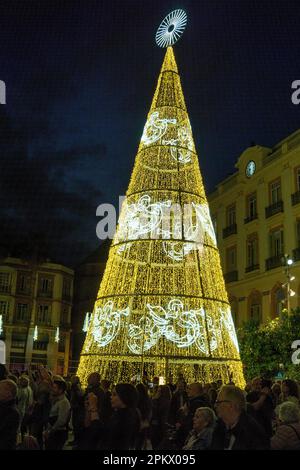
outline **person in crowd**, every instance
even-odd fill
[[[0,364],[0,381],[3,380],[7,379],[8,375],[8,372],[6,366],[4,364]]]
[[[177,387],[176,386],[173,381],[173,376],[170,374],[167,381],[167,386],[169,387],[172,394],[174,393]]]
[[[178,447],[182,448],[187,437],[193,426],[193,419],[195,412],[197,408],[206,407],[210,407],[210,404],[206,395],[207,394],[203,394],[203,386],[199,383],[192,383],[187,386],[187,391],[188,401],[182,409],[182,412],[178,422],[176,423],[177,433],[176,439]]]
[[[186,389],[186,385],[185,381],[182,381],[182,380],[177,382],[176,389],[172,397],[170,407],[169,417],[168,421],[171,425],[175,425],[175,423],[179,421],[180,417],[180,411],[188,402],[188,397]]]
[[[0,381],[0,450],[15,450],[17,443],[17,437],[19,426],[20,420],[20,416],[16,406],[17,392],[17,388],[16,383],[8,379],[3,379],[5,380]]]
[[[14,374],[9,373],[7,378],[10,380],[11,380],[16,384],[18,384],[18,376],[17,376]]]
[[[88,430],[88,438],[85,442],[83,449],[116,450],[132,450],[136,448],[136,444],[140,428],[140,418],[137,410],[138,398],[138,392],[132,384],[124,383],[118,383],[112,391],[111,401],[113,413],[106,424],[102,420],[99,411],[98,396],[91,392],[88,395],[88,404],[91,417],[91,425]]]
[[[88,393],[92,393],[96,395],[98,399],[97,401],[98,405],[98,412],[102,419],[104,396],[104,392],[100,385],[101,380],[99,372],[94,372],[89,375],[87,380],[88,384],[84,395],[85,411],[84,428],[88,428],[91,422],[91,418],[89,410],[88,401]]]
[[[298,405],[290,401],[287,401],[278,406],[277,410],[278,418],[278,425],[275,433],[271,439],[271,450],[300,450],[300,411]]]
[[[68,424],[70,419],[71,409],[69,401],[66,396],[66,383],[62,377],[58,376],[53,376],[52,395],[52,404],[49,416],[49,424],[48,429],[44,432],[45,446],[45,450],[62,450],[68,436]]]
[[[215,405],[217,414],[219,418],[213,433],[211,449],[216,450],[257,450],[270,448],[270,440],[261,425],[256,422],[250,415],[246,413],[246,401],[244,392],[238,387],[230,385],[225,385],[220,389]]]
[[[140,417],[140,430],[137,445],[137,449],[143,449],[148,448],[149,450],[150,444],[150,424],[152,416],[152,402],[149,396],[147,387],[142,383],[136,384],[136,389],[138,393],[138,400],[137,409],[139,413]]]
[[[28,418],[27,422],[29,427],[29,433],[36,438],[40,449],[43,449],[43,432],[47,427],[51,405],[50,396],[52,388],[52,379],[50,374],[43,367],[39,367],[37,371],[33,371],[29,367],[29,373],[30,383],[34,396],[34,401],[31,414]]]
[[[216,383],[212,383],[211,386],[208,391],[208,399],[211,406],[214,407],[215,402],[217,398],[218,393],[216,387],[217,386]]]
[[[20,416],[20,428],[19,432],[21,433],[22,441],[27,429],[28,420],[30,416],[32,410],[33,400],[33,393],[31,388],[29,384],[29,378],[25,375],[21,375],[18,381],[17,402],[17,406]]]
[[[182,449],[195,451],[196,450],[206,450],[211,446],[212,438],[213,433],[216,421],[216,416],[214,412],[211,408],[205,407],[201,407],[196,410],[193,419],[193,428],[191,432],[190,432]]]
[[[278,382],[276,382],[272,385],[271,390],[271,392],[274,406],[275,408],[280,404],[281,386]]]
[[[281,402],[289,401],[293,402],[299,406],[299,397],[300,399],[298,384],[294,380],[288,379],[286,379],[282,381],[281,392]]]
[[[82,390],[79,377],[73,375],[71,378],[71,385],[70,402],[72,419],[73,437],[73,441],[69,443],[71,445],[75,447],[77,446],[84,428],[84,418],[85,414],[84,401],[84,391]]]
[[[102,410],[103,420],[105,422],[107,422],[111,416],[113,411],[111,403],[111,390],[110,392],[111,382],[108,380],[101,380],[101,386],[103,390],[104,393]]]
[[[272,427],[272,422],[274,415],[274,408],[275,408],[272,397],[271,386],[272,384],[270,380],[256,378],[253,382],[253,390],[247,394],[246,399],[247,403],[251,405],[248,409],[249,414],[251,414],[256,421],[261,424],[265,431],[269,438],[270,436],[271,438],[273,430]]]
[[[151,441],[154,449],[159,447],[166,433],[168,419],[172,396],[169,387],[166,385],[160,385],[157,390],[156,394],[152,398],[152,410],[151,433]]]

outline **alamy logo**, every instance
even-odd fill
[[[300,340],[294,340],[291,346],[292,349],[296,349],[293,353],[291,359],[293,364],[297,365],[300,364]]]
[[[6,104],[6,86],[4,81],[0,80],[0,104]]]
[[[291,88],[295,90],[292,94],[291,96],[291,100],[294,105],[299,105],[300,103],[300,80],[296,80],[292,82]]]

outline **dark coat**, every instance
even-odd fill
[[[223,450],[227,448],[231,439],[235,439],[231,450],[257,450],[270,449],[270,440],[262,426],[258,423],[249,415],[245,412],[242,412],[239,420],[235,427],[230,430],[226,430],[224,423],[220,420],[218,422],[213,434],[212,440],[211,449],[216,450]]]
[[[114,411],[108,422],[104,423],[103,420],[94,420],[86,432],[85,431],[86,437],[83,449],[118,450],[127,450],[134,449],[136,444],[140,427],[140,420],[137,410],[133,408],[123,408]]]
[[[15,400],[11,402],[0,402],[0,450],[15,450],[16,446],[17,436],[20,418],[20,416],[15,404]]]

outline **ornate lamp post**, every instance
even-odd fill
[[[295,295],[295,291],[291,289],[291,282],[295,280],[295,276],[292,275],[290,271],[293,264],[293,261],[288,254],[285,254],[283,258],[284,273],[286,278],[286,282],[281,286],[286,289],[286,307],[288,315],[290,315],[290,297],[292,297]]]

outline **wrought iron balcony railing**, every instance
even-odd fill
[[[265,208],[265,214],[266,218],[268,218],[278,213],[283,212],[283,201],[281,200],[282,201],[277,201],[277,202]]]
[[[237,224],[233,224],[223,229],[223,238],[227,238],[229,236],[233,234],[236,234],[237,232]]]
[[[285,256],[282,254],[278,254],[280,255],[273,256],[267,259],[266,260],[266,270],[269,270],[282,266],[282,258]]]

